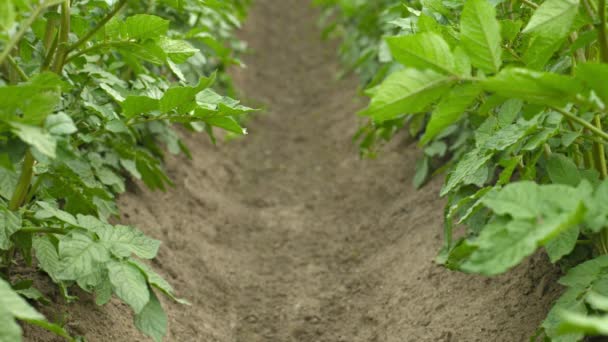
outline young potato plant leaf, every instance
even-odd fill
[[[143,309],[134,317],[136,327],[157,342],[160,342],[166,334],[167,326],[167,317],[159,301],[153,291],[150,291],[150,299]]]
[[[433,102],[446,92],[454,81],[452,77],[446,76],[431,70],[406,69],[392,74],[376,89],[369,107],[360,113],[360,115],[371,117],[374,121],[379,122],[394,119],[405,114],[414,114],[425,110]]]
[[[467,109],[475,100],[481,92],[480,87],[476,84],[464,84],[455,86],[449,93],[445,95],[431,114],[431,118],[427,126],[424,134],[420,141],[421,144],[426,144],[445,129],[459,120]]]
[[[539,72],[521,68],[505,68],[497,75],[481,82],[482,87],[486,90],[507,98],[515,98],[524,100],[534,104],[557,106],[560,107],[570,101],[574,100],[577,94],[581,92],[582,88],[581,84],[573,78],[567,76],[545,72]]]
[[[157,39],[166,34],[169,28],[170,22],[157,16],[146,14],[139,14],[130,17],[125,20],[126,27],[129,38],[136,39]]]
[[[440,73],[455,74],[455,68],[454,59],[448,45],[440,35],[432,32],[417,33],[419,34],[390,37],[386,38],[389,47],[392,55],[395,60],[407,67],[422,69],[432,69]]]
[[[586,64],[581,64],[576,67],[576,77],[582,82],[592,89],[595,93],[602,101],[605,108],[608,108],[608,85],[601,81],[608,77],[608,64],[604,64],[584,63]]]
[[[528,46],[522,58],[527,64],[531,68],[540,70],[559,48],[564,42],[570,33],[573,24],[578,12],[579,1],[575,0],[549,0],[543,2],[540,7],[536,10],[527,25],[522,32],[530,35],[529,39]]]
[[[12,245],[11,236],[21,228],[22,222],[21,216],[18,213],[11,211],[7,208],[0,205],[0,250],[8,250]]]
[[[150,292],[145,278],[141,271],[136,267],[126,262],[118,262],[114,261],[107,264],[108,270],[109,278],[116,295],[130,305],[136,314],[141,313],[148,303],[150,299]]]
[[[498,20],[496,18],[496,11],[489,1],[485,0],[470,0],[465,2],[460,21],[461,37],[462,45],[470,58],[472,64],[487,73],[494,73],[498,72],[502,64],[502,53],[500,27]]]
[[[16,292],[12,289],[9,283],[0,278],[0,342],[18,342],[22,341],[21,328],[14,319],[22,320],[41,327],[69,340],[71,340],[71,338],[64,329],[54,324],[48,322],[45,317],[31,306]]]

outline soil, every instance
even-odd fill
[[[166,193],[151,192],[139,185],[119,200],[125,220],[164,242],[152,266],[172,283],[180,294],[193,304],[185,307],[163,300],[169,316],[168,341],[271,342],[527,341],[537,328],[560,290],[554,285],[557,271],[539,254],[502,277],[486,278],[451,272],[431,262],[441,246],[443,201],[437,196],[442,180],[437,178],[420,191],[412,190],[411,181],[418,152],[414,140],[401,135],[374,160],[361,160],[351,139],[359,123],[354,113],[365,104],[357,98],[357,79],[335,80],[340,67],[333,43],[322,43],[316,22],[317,14],[308,0],[256,0],[241,35],[254,51],[244,59],[248,68],[232,72],[237,86],[247,97],[262,101],[268,109],[248,123],[249,137],[213,146],[204,135],[184,135],[193,153],[193,160],[172,156],[166,164],[176,187]],[[133,328],[129,307],[115,300],[100,309],[85,295],[78,303],[63,306],[69,331],[85,336],[88,341],[149,341]],[[55,341],[52,335],[27,327],[26,341]]]

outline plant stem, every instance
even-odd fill
[[[69,37],[70,29],[70,0],[65,0],[61,5],[61,24],[58,39],[58,43],[52,70],[56,73],[60,74],[63,68],[67,54],[67,46]]]
[[[57,228],[47,227],[24,227],[19,230],[19,232],[30,233],[38,233],[55,234],[59,234],[64,235],[69,233],[68,229]]]
[[[531,1],[527,0],[521,0],[522,3],[534,9],[536,9],[540,6],[539,5]]]
[[[11,39],[7,44],[4,49],[0,54],[0,65],[4,63],[5,59],[8,57],[11,52],[20,41],[23,36],[46,7],[47,6],[41,5],[34,9],[30,17],[26,21],[20,28],[19,30]]]
[[[599,44],[600,48],[601,58],[602,62],[608,63],[608,43],[606,31],[606,0],[598,0],[599,7],[599,11],[598,9],[600,23],[597,27]]]
[[[10,65],[18,74],[23,81],[25,81],[29,80],[29,78],[25,72],[20,67],[16,62],[13,57],[9,55],[8,57],[7,55],[7,60]]]
[[[597,136],[607,141],[608,141],[608,134],[601,129],[599,129],[595,126],[572,113],[566,111],[560,108],[556,107],[550,107],[554,110],[558,112],[567,118],[579,124]]]
[[[127,0],[120,0],[120,2],[116,4],[113,10],[109,13],[90,31],[76,42],[67,48],[67,53],[71,52],[79,47],[84,44],[111,20],[122,8],[126,4]]]
[[[33,168],[35,161],[32,154],[29,148],[26,152],[22,166],[21,173],[17,186],[10,200],[8,208],[12,211],[18,210],[21,206],[27,195],[33,174]]]
[[[608,178],[608,171],[606,163],[605,148],[603,142],[593,142],[593,148],[595,163],[595,165],[600,174],[602,180]],[[594,124],[598,129],[603,131],[600,115],[599,114],[594,117]]]

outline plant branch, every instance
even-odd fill
[[[600,48],[601,58],[602,62],[608,63],[608,43],[606,29],[606,0],[599,0],[599,19],[600,21],[597,27],[599,44]]]
[[[115,5],[114,9],[110,12],[99,22],[97,24],[94,28],[76,42],[67,48],[67,53],[71,52],[79,47],[84,44],[92,37],[112,19],[122,8],[126,4],[127,0],[120,0],[120,2]]]
[[[29,148],[26,152],[22,166],[21,172],[19,180],[12,197],[9,202],[8,210],[14,211],[18,210],[21,206],[27,195],[33,174],[33,168],[35,161],[32,154]]]
[[[597,127],[572,113],[566,111],[560,108],[556,107],[551,107],[551,108],[564,116],[569,119],[579,124],[584,127],[597,136],[607,141],[608,141],[608,134],[602,130],[597,128]]]
[[[30,79],[29,78],[25,72],[23,70],[17,63],[11,55],[7,56],[7,60],[11,67],[19,74],[20,78],[24,81],[28,81]]]
[[[26,21],[20,28],[19,30],[11,39],[6,45],[4,50],[0,54],[0,65],[4,63],[5,60],[9,55],[14,48],[15,48],[27,31],[42,12],[47,6],[41,5],[34,9],[30,17]]]
[[[525,5],[526,5],[531,8],[536,9],[540,6],[539,5],[531,1],[527,0],[521,0],[521,2]]]
[[[55,55],[55,59],[53,65],[52,71],[58,74],[60,74],[63,68],[67,54],[67,47],[69,36],[71,23],[70,12],[70,0],[65,0],[61,5],[61,24],[59,33],[57,49]]]
[[[59,228],[45,227],[24,227],[19,230],[19,232],[30,233],[37,233],[56,234],[65,235],[69,233],[68,229]]]

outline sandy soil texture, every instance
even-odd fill
[[[193,161],[180,157],[169,159],[167,167],[177,186],[166,193],[154,193],[137,186],[120,200],[124,219],[164,242],[157,260],[152,265],[175,286],[180,295],[193,302],[189,308],[164,301],[171,321],[167,341],[238,342],[371,342],[440,341],[526,341],[544,317],[559,290],[553,285],[557,273],[542,256],[536,256],[507,275],[490,279],[450,272],[432,263],[441,243],[443,201],[438,198],[439,178],[418,192],[410,186],[418,151],[414,142],[401,136],[375,160],[360,160],[351,138],[358,125],[354,112],[364,104],[356,96],[357,80],[335,80],[339,67],[335,45],[321,43],[315,12],[306,0],[256,0],[242,34],[254,52],[244,58],[248,68],[233,72],[236,84],[246,97],[266,104],[269,110],[250,121],[248,138],[212,146],[204,135],[185,137],[194,154]],[[86,295],[82,301],[62,308],[70,313],[67,325],[72,332],[84,335],[90,341],[148,341],[133,328],[128,307],[116,301],[98,309]],[[28,328],[27,341],[55,341],[50,335]]]

